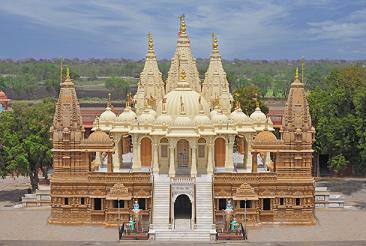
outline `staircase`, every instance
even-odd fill
[[[210,176],[201,176],[196,178],[196,209],[197,227],[198,229],[202,229],[211,230],[213,227],[213,206],[212,201],[212,177]]]
[[[196,177],[196,213],[197,223],[194,227],[190,219],[175,219],[174,225],[169,225],[169,208],[170,186],[170,177],[159,175],[154,175],[153,210],[153,224],[150,228],[149,234],[151,239],[163,241],[179,240],[180,241],[207,241],[214,240],[216,234],[216,230],[212,229],[213,219],[212,194],[212,177],[208,176]]]
[[[153,203],[153,228],[156,229],[168,229],[169,219],[169,209],[170,187],[170,178],[166,175],[154,175],[154,180]]]

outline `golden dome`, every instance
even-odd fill
[[[109,137],[109,135],[97,128],[94,132],[90,134],[90,136],[86,139],[84,139],[82,143],[88,145],[112,145],[114,144],[113,140]]]
[[[269,143],[273,143],[278,141],[275,135],[271,132],[267,130],[266,130],[259,132],[256,136],[253,142]]]

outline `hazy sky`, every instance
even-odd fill
[[[173,57],[178,29],[178,16],[184,13],[186,17],[187,29],[195,57],[208,58],[211,51],[211,33],[216,31],[222,56],[227,59],[237,58],[244,59],[296,59],[304,55],[306,59],[366,59],[366,0],[294,0],[262,1],[258,0],[246,1],[209,0],[205,1],[191,0],[178,1],[168,0],[98,0],[0,0],[0,58],[52,58],[60,56],[86,58],[94,57],[99,58],[122,58],[143,59],[146,53],[147,32],[152,31],[156,51],[159,59]]]

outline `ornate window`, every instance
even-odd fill
[[[252,201],[248,200],[241,200],[240,203],[240,208],[246,208],[244,207],[248,208],[251,208],[252,206]]]
[[[296,202],[295,200],[296,204],[295,202],[296,206],[300,206],[301,204],[301,199],[300,198],[296,198]]]
[[[201,138],[198,141],[198,158],[205,158],[206,154],[205,153],[206,147],[206,143],[205,139]]]
[[[124,208],[124,200],[113,200],[112,203],[113,208]]]
[[[279,205],[283,206],[284,204],[285,206],[285,199],[284,198],[280,198]]]
[[[102,210],[102,203],[101,198],[94,198],[94,210]]]
[[[83,197],[80,198],[80,203],[81,205],[85,205],[85,198]]]
[[[166,138],[162,138],[160,141],[160,157],[163,158],[168,158],[168,139]]]
[[[69,205],[69,198],[64,198],[64,205]]]
[[[262,210],[271,210],[271,199],[269,198],[264,198],[263,201],[263,205]]]

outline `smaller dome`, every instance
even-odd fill
[[[138,121],[140,124],[149,125],[153,124],[155,119],[154,115],[152,114],[150,110],[144,110],[144,112],[139,116],[138,117]]]
[[[210,125],[211,123],[211,121],[207,115],[205,115],[202,111],[199,115],[195,116],[194,121],[194,123],[198,126],[206,125]]]
[[[221,110],[215,111],[218,112],[213,114],[211,119],[213,124],[227,124],[228,122],[228,117],[224,114],[223,113]]]
[[[129,106],[127,106],[122,113],[118,116],[117,120],[120,122],[125,123],[130,123],[130,124],[134,122],[136,119],[136,113],[134,111],[133,112]]]
[[[105,111],[100,115],[100,120],[101,122],[110,121],[114,121],[116,118],[117,117],[115,113],[113,112],[112,111],[110,107],[107,107]]]
[[[267,130],[265,130],[260,132],[256,135],[256,136],[254,140],[254,142],[262,142],[266,143],[273,142],[277,142],[277,139],[275,135],[271,132]]]
[[[181,115],[177,117],[176,118],[174,122],[174,126],[187,127],[192,127],[193,125],[193,123],[191,119],[186,115]]]
[[[109,136],[109,135],[102,131],[98,128],[97,130],[90,134],[90,135],[88,138],[83,140],[83,144],[92,145],[112,145],[114,144],[112,139]]]
[[[256,122],[257,123],[266,123],[267,119],[266,115],[263,113],[259,107],[257,107],[254,112],[250,115],[250,118]]]
[[[155,124],[160,125],[169,125],[171,124],[173,120],[171,116],[166,114],[166,112],[163,112],[163,114],[159,115],[155,121]]]
[[[242,124],[246,122],[251,121],[251,120],[246,114],[242,112],[241,108],[239,108],[237,109],[230,114],[230,119],[236,124]]]

